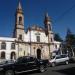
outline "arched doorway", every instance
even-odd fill
[[[37,58],[40,59],[41,59],[41,50],[39,49],[37,49]]]
[[[16,55],[15,52],[11,52],[11,59],[14,59],[12,60],[16,59]]]
[[[1,52],[1,59],[5,59],[5,52]]]

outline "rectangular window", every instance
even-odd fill
[[[57,45],[55,45],[56,50],[57,49]]]
[[[6,49],[6,44],[7,43],[3,42],[1,44],[1,49]]]
[[[53,39],[51,37],[51,42],[53,42]]]
[[[40,36],[36,36],[37,42],[40,42]]]
[[[12,43],[11,45],[11,49],[15,49],[15,43]]]

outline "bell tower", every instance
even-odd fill
[[[23,11],[20,0],[19,0],[17,10],[16,8],[15,19],[15,26],[14,30],[13,37],[20,39],[18,40],[23,40],[24,38],[24,32],[25,34],[24,29],[24,16]]]
[[[51,19],[48,15],[48,13],[46,13],[45,16],[44,22],[45,28],[45,32],[48,37],[48,43],[50,43],[54,41],[54,35],[52,29],[52,23]]]
[[[48,36],[48,32],[51,31],[52,31],[52,26],[51,22],[52,24],[51,19],[48,15],[48,13],[46,13],[45,16],[44,22],[46,33]]]
[[[52,43],[54,42],[54,35],[52,29],[52,23],[51,19],[48,15],[48,13],[46,13],[45,16],[44,23],[45,27],[45,31],[47,38],[48,36],[48,41],[49,53],[49,58],[51,58],[51,52],[53,45]]]

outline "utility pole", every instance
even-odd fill
[[[30,39],[30,57],[31,55],[31,29],[29,25],[29,33],[30,37],[29,35]]]

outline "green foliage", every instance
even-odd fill
[[[58,33],[57,32],[54,36],[54,40],[61,42],[63,41],[61,37],[60,37]]]
[[[71,33],[71,31],[69,30],[67,30],[66,41],[65,39],[67,47],[71,47],[75,45],[75,34]]]
[[[75,51],[75,34],[73,34],[70,30],[69,28],[67,31],[67,34],[65,40],[65,50],[68,50],[68,54],[69,56],[73,56],[73,54]]]

